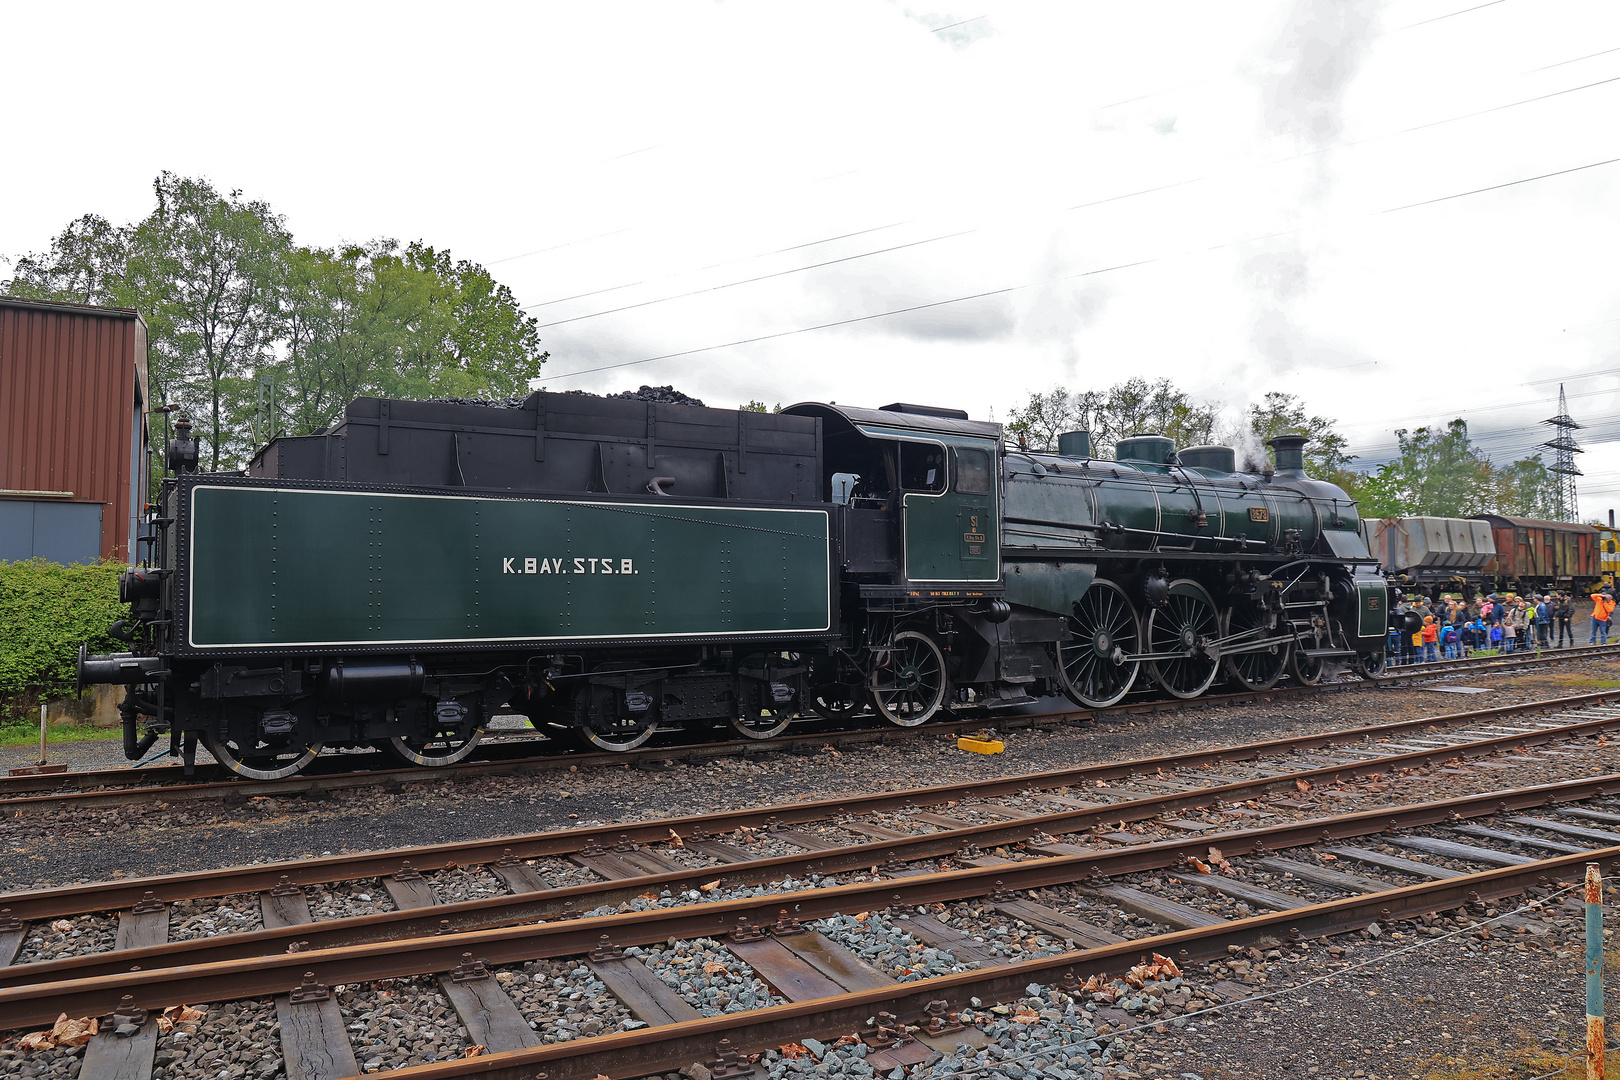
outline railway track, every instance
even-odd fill
[[[60,1014],[124,1016],[129,1037],[86,1059],[80,1080],[104,1080],[106,1055],[158,1044],[155,1010],[181,1001],[275,1000],[286,1061],[336,1059],[336,1076],[369,1062],[348,1045],[341,1003],[354,987],[429,976],[475,1040],[495,1056],[420,1066],[422,1075],[633,1076],[714,1058],[719,1038],[744,1051],[869,1028],[868,1055],[947,1052],[924,1037],[970,1000],[1013,1001],[1033,982],[1059,991],[1155,951],[1187,965],[1267,937],[1287,942],[1460,907],[1578,876],[1581,861],[1620,857],[1619,809],[1604,801],[1620,785],[1612,767],[1611,756],[1593,742],[1620,725],[1620,709],[1592,696],[1522,705],[1330,734],[976,784],[613,827],[441,847],[0,896],[0,960],[11,961],[46,920],[119,908],[117,951],[0,967],[0,1026],[46,1025]],[[546,1046],[507,992],[529,968],[563,959],[607,986],[638,1026],[613,1034]],[[747,970],[762,1008],[705,1017],[662,978],[669,943],[725,938],[723,969]],[[906,982],[837,938],[853,912],[881,921],[961,968]],[[264,930],[167,942],[170,902],[225,893],[258,893]],[[314,922],[314,895],[328,882],[379,877],[396,910]],[[504,895],[446,904],[440,893],[451,866],[485,865]],[[988,920],[1021,926],[1018,936],[1048,944],[1009,952],[959,934]],[[1418,799],[1437,774],[1472,778],[1488,790]],[[561,855],[597,880],[555,887]],[[1544,781],[1496,789],[1493,782],[1529,771]],[[885,1034],[864,1021],[885,1010],[900,1020]],[[1323,815],[1342,796],[1371,806]],[[1199,873],[1215,847],[1224,872]],[[726,835],[699,839],[695,824]]]
[[[1056,711],[962,717],[914,728],[860,727],[792,733],[766,740],[723,740],[675,746],[651,746],[627,752],[584,752],[559,749],[556,744],[522,735],[491,739],[487,757],[438,768],[338,768],[345,757],[384,759],[383,754],[335,755],[317,760],[319,770],[276,781],[245,780],[215,765],[199,765],[197,777],[185,778],[183,766],[131,767],[0,777],[0,813],[132,805],[159,799],[168,803],[218,798],[239,802],[259,796],[319,795],[332,791],[378,786],[399,790],[410,784],[503,775],[541,774],[561,769],[688,760],[772,751],[811,752],[829,744],[836,746],[972,731],[990,724],[1002,730],[1083,722],[1100,716],[1099,710],[1065,708]],[[1619,644],[1518,656],[1455,660],[1398,669],[1379,678],[1375,684],[1385,686],[1422,682],[1477,671],[1501,672],[1616,655]],[[1308,686],[1288,685],[1265,690],[1207,695],[1190,701],[1172,699],[1128,702],[1105,711],[1111,715],[1144,714],[1266,701],[1283,697],[1367,688],[1366,680],[1351,678]],[[537,743],[546,750],[537,754],[525,751]]]

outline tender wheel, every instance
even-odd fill
[[[738,717],[728,718],[727,723],[731,730],[743,738],[762,740],[774,738],[782,734],[789,726],[791,719],[786,713],[761,710]]]
[[[1325,671],[1325,663],[1322,658],[1306,656],[1297,642],[1290,651],[1289,670],[1294,679],[1303,685],[1316,686],[1321,680]]]
[[[1178,579],[1170,582],[1168,599],[1163,607],[1156,607],[1149,614],[1145,625],[1149,652],[1165,658],[1149,661],[1150,672],[1159,686],[1174,697],[1186,699],[1199,696],[1211,685],[1220,667],[1218,651],[1214,645],[1220,635],[1220,623],[1213,600],[1203,586],[1190,579]]]
[[[1353,663],[1355,671],[1363,678],[1369,680],[1375,680],[1384,674],[1387,668],[1387,653],[1381,649],[1372,652],[1358,653]]]
[[[920,726],[937,714],[944,704],[948,688],[944,656],[936,644],[926,635],[913,631],[903,631],[895,635],[888,661],[876,672],[870,691],[873,703],[882,717],[899,727]]]
[[[1275,685],[1286,671],[1289,652],[1289,640],[1285,637],[1270,637],[1266,648],[1258,651],[1223,651],[1222,666],[1228,677],[1249,690],[1265,690]],[[1256,611],[1252,605],[1242,604],[1229,609],[1223,617],[1222,638],[1230,641],[1229,649],[1240,649],[1259,641],[1265,641],[1272,632],[1262,612]]]
[[[437,767],[449,765],[465,759],[481,741],[483,731],[475,730],[467,737],[463,738],[457,735],[426,737],[417,736],[405,737],[397,736],[388,739],[386,745],[390,751],[406,761],[420,766]]]
[[[623,752],[635,749],[647,742],[653,736],[654,728],[650,726],[630,726],[601,731],[591,727],[570,728],[571,733],[586,747],[612,752]]]
[[[1057,647],[1059,681],[1066,696],[1077,705],[1088,708],[1103,708],[1119,702],[1133,686],[1141,664],[1122,658],[1140,651],[1137,615],[1124,591],[1111,581],[1098,578],[1075,604],[1068,624],[1074,639]]]
[[[218,762],[238,775],[254,780],[275,780],[294,776],[316,758],[322,747],[320,742],[302,743],[295,741],[286,745],[274,746],[260,742],[252,745],[242,745],[236,738],[220,739],[212,733],[205,735],[205,745]]]

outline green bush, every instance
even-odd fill
[[[86,643],[92,652],[120,651],[126,645],[107,634],[112,623],[129,615],[128,606],[118,602],[118,576],[126,567],[118,562],[66,566],[37,558],[18,562],[0,562],[0,724],[29,720],[40,699],[72,690],[78,646]]]

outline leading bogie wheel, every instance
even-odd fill
[[[940,711],[948,694],[948,680],[944,656],[931,637],[916,631],[902,631],[894,636],[891,649],[874,674],[870,692],[873,704],[881,717],[898,726],[911,727],[925,723]]]
[[[296,739],[279,746],[260,741],[248,744],[232,736],[222,740],[211,732],[205,735],[205,745],[218,762],[237,775],[254,780],[275,780],[290,777],[298,773],[316,758],[323,745],[319,742],[302,742]]]
[[[1307,656],[1301,643],[1296,641],[1290,652],[1289,670],[1294,679],[1303,685],[1314,686],[1320,682],[1325,672],[1325,664],[1322,658]]]
[[[1058,678],[1065,695],[1076,704],[1088,708],[1103,708],[1117,703],[1130,691],[1137,677],[1140,664],[1124,657],[1140,652],[1137,614],[1122,588],[1107,579],[1097,579],[1073,606],[1073,613],[1068,620],[1072,639],[1057,646]]]
[[[1201,695],[1212,683],[1220,667],[1219,652],[1215,645],[1220,636],[1220,622],[1213,599],[1204,587],[1191,579],[1177,579],[1169,583],[1169,595],[1164,604],[1153,608],[1147,617],[1145,631],[1148,651],[1161,658],[1149,661],[1150,673],[1159,686],[1174,697],[1188,699]]]

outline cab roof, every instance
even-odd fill
[[[1002,424],[915,412],[850,407],[811,402],[794,404],[782,410],[783,414],[823,418],[829,432],[841,428],[852,428],[868,435],[876,434],[871,429],[889,429],[896,432],[982,438],[999,441],[1002,436]]]

